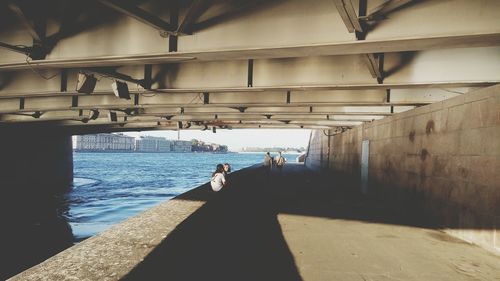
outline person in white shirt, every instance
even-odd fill
[[[217,192],[221,190],[224,185],[225,187],[226,181],[224,173],[224,167],[222,164],[218,164],[216,168],[216,170],[212,175],[211,182],[211,186],[213,191]]]

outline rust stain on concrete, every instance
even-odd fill
[[[467,169],[463,167],[459,167],[458,170],[459,174],[464,178],[467,178],[468,176],[468,171]]]
[[[437,157],[433,157],[433,169],[432,173],[438,175],[444,174],[446,172],[445,167],[446,169],[446,165],[444,161],[444,160],[441,159]]]
[[[428,155],[429,155],[429,151],[428,153],[427,148],[426,150],[425,148],[421,150],[421,152],[420,157],[422,161],[425,161]]]
[[[410,132],[409,135],[409,140],[413,143],[415,139],[415,132],[414,130]]]
[[[433,131],[434,133],[435,124],[436,123],[432,120],[429,120],[426,125],[426,135],[430,135]]]

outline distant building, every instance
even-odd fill
[[[104,134],[80,135],[75,137],[73,147],[76,151],[134,151],[134,142],[135,138],[121,134],[108,134],[102,133]]]
[[[158,140],[157,145],[158,151],[161,152],[167,152],[172,151],[172,141],[164,139],[160,140]]]
[[[216,144],[210,143],[205,143],[205,142],[194,139],[192,141],[191,139],[192,147],[192,151],[195,152],[209,152],[220,153],[224,153],[228,151],[228,147],[225,145]]]
[[[192,143],[191,141],[175,140],[173,141],[172,142],[172,151],[177,152],[191,152],[192,150]]]
[[[181,140],[168,140],[162,137],[146,136],[141,136],[137,139],[121,134],[94,134],[90,135],[73,136],[73,149],[76,151],[125,151],[148,152],[212,152],[216,153],[223,152],[227,152],[227,146],[223,145],[209,143],[205,143],[201,141],[193,140],[189,141]]]
[[[167,152],[172,151],[172,142],[161,137],[143,136],[141,136],[140,139],[136,140],[135,150],[141,152]]]

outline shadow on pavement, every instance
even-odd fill
[[[146,259],[123,280],[286,280],[302,280],[298,272],[292,255],[284,239],[280,225],[277,219],[277,210],[274,203],[270,185],[257,169],[251,169],[230,176],[231,185],[224,192],[216,193],[210,193],[208,184],[184,195],[177,199],[197,198],[196,200],[208,200],[205,204],[177,227]]]
[[[274,171],[269,175],[260,167],[252,167],[231,175],[231,185],[222,192],[218,193],[211,192],[209,185],[205,185],[179,196],[174,200],[190,200],[207,201],[204,205],[176,228],[152,253],[127,276],[126,280],[302,280],[292,255],[285,240],[277,217],[279,213],[340,219],[431,228],[437,228],[431,219],[419,212],[418,205],[396,200],[362,196],[357,189],[339,177],[326,176],[315,173],[300,165],[289,164],[282,172]]]

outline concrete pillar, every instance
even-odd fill
[[[12,187],[25,187],[33,185],[44,188],[46,192],[59,192],[67,190],[72,182],[73,174],[72,140],[70,135],[53,131],[30,130],[16,129],[8,129],[4,130],[0,129],[0,152],[1,158],[0,183],[3,185],[8,185]]]
[[[0,259],[4,261],[0,275],[1,280],[36,264],[72,245],[73,239],[71,228],[63,214],[68,210],[64,198],[65,192],[70,189],[73,177],[73,170],[72,143],[70,135],[52,130],[27,127],[16,128],[0,128],[0,196],[2,212],[0,216],[2,225],[0,235]]]

